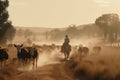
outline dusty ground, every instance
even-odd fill
[[[31,70],[33,69],[27,69],[30,67],[24,68],[22,70],[18,70],[18,69],[15,65],[17,64],[13,63],[10,63],[10,66],[6,67],[8,68],[2,69],[2,70],[0,74],[0,80],[11,80],[9,79],[14,80],[73,80],[78,79],[74,77],[74,73],[77,68],[79,68],[77,65],[77,67],[73,69],[73,68],[70,69],[68,62],[66,66],[66,62],[62,61],[63,62],[56,60],[58,61],[55,61],[56,59],[57,58],[53,59],[53,57],[50,57],[43,56],[39,61],[39,65],[37,69]],[[102,47],[102,49],[101,53],[97,55],[93,55],[92,52],[92,50],[90,50],[90,52],[88,56],[84,58],[84,61],[87,61],[93,64],[91,66],[91,64],[86,66],[85,64],[83,67],[85,66],[88,69],[93,72],[94,72],[94,69],[92,68],[95,68],[95,71],[99,71],[101,69],[107,69],[109,71],[110,75],[111,76],[115,77],[116,75],[120,73],[120,62],[119,64],[120,56],[120,48],[106,47]],[[15,49],[13,49],[10,51],[14,53],[11,53],[11,57],[16,57],[16,56],[12,54],[15,54]],[[59,54],[58,54],[54,56],[55,57],[59,58],[63,58],[64,57]],[[82,61],[82,63],[78,61],[79,63],[77,64],[81,64],[83,63]],[[89,72],[89,73],[90,74],[92,72]],[[85,80],[87,79],[82,79]],[[80,66],[81,69],[81,65]],[[78,80],[80,80],[79,78]],[[61,57],[58,57],[59,56]],[[44,59],[46,60],[43,60]]]
[[[71,75],[70,77],[64,69],[63,64],[53,64],[55,65],[51,64],[53,65],[48,65],[43,67],[39,67],[39,68],[33,71],[23,73],[17,76],[16,76],[14,80],[72,80]]]

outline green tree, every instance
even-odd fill
[[[118,40],[117,39],[118,30],[119,26],[119,16],[116,14],[112,13],[110,14],[105,14],[101,16],[96,19],[95,24],[99,26],[104,33],[104,38],[106,41],[106,39],[111,42]]]
[[[9,5],[9,1],[7,0],[0,0],[0,45],[2,43],[3,44],[7,42],[7,40],[12,40],[14,36],[16,30],[14,28],[11,21],[8,21],[9,15],[7,9]]]

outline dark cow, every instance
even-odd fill
[[[37,63],[38,59],[39,55],[38,57],[38,52],[36,48],[34,47],[28,47],[28,52],[29,50],[28,55],[29,53],[29,58],[32,60],[33,64],[33,69],[35,65],[37,68]]]
[[[7,59],[8,61],[9,56],[7,52],[8,50],[5,48],[0,48],[0,58],[1,68],[5,66]]]
[[[27,63],[29,61],[33,61],[33,69],[34,67],[35,63],[37,68],[38,53],[36,48],[32,47],[23,47],[23,45],[13,45],[16,47],[17,51],[17,56],[19,60],[19,62],[22,61],[23,63]]]
[[[27,57],[26,57],[28,52],[24,49],[26,48],[23,48],[23,44],[19,45],[13,45],[16,47],[17,51],[17,57],[19,61],[19,63],[24,62],[22,63],[26,63],[26,61]]]
[[[78,51],[78,53],[81,61],[82,57],[88,56],[87,55],[89,52],[89,48],[87,47],[79,46]]]
[[[93,49],[94,54],[99,54],[100,53],[102,48],[99,46],[94,46]]]

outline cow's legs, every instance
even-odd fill
[[[67,54],[65,52],[65,61],[67,58]]]
[[[80,58],[80,62],[82,59],[82,52],[79,53]]]
[[[7,60],[4,60],[4,67],[6,64]]]
[[[2,61],[0,61],[0,65],[2,69]]]
[[[33,68],[34,70],[35,63],[35,59],[33,59]]]
[[[21,65],[22,63],[22,59],[20,58],[18,58],[18,64]]]

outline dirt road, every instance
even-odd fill
[[[63,64],[61,63],[59,64],[52,64],[40,67],[35,70],[30,71],[22,73],[22,74],[15,76],[14,80],[73,80],[71,76],[69,75],[68,74],[65,69],[64,66],[64,62]]]

